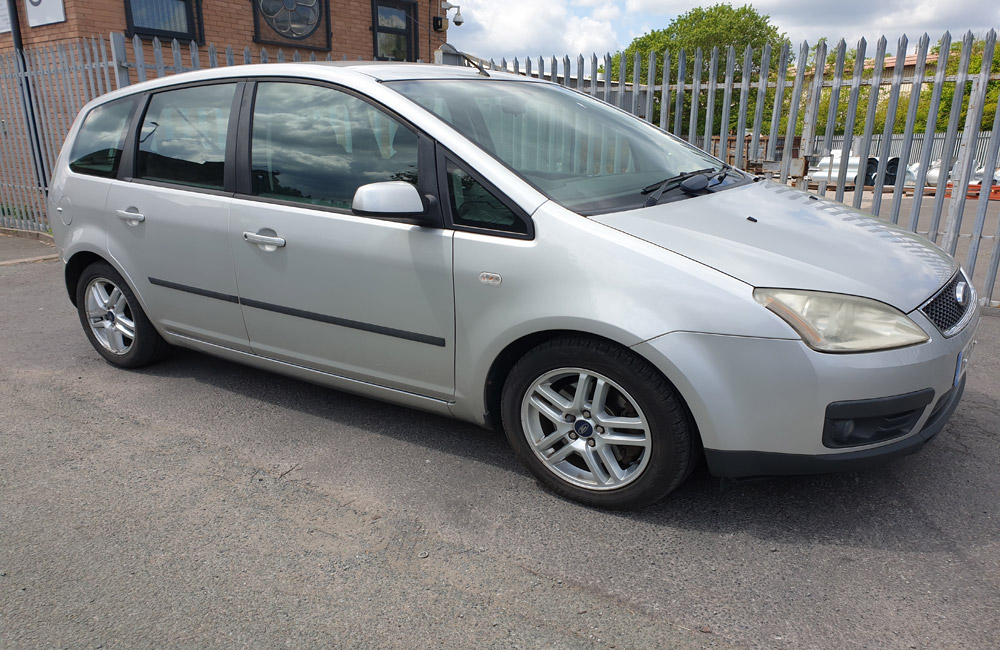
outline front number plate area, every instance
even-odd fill
[[[957,386],[962,376],[967,369],[972,357],[977,341],[975,335],[960,353],[958,356],[954,378],[953,386]]]

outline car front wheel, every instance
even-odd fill
[[[689,474],[693,464],[694,429],[685,407],[672,385],[648,362],[631,351],[608,342],[584,338],[567,338],[548,341],[528,353],[512,369],[505,384],[502,402],[503,426],[516,455],[537,478],[559,494],[590,505],[608,508],[632,508],[656,501],[671,491]]]

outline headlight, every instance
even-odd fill
[[[928,335],[902,312],[886,304],[868,298],[821,292],[784,289],[759,289],[754,290],[754,298],[789,324],[811,348],[825,352],[856,352],[889,349],[915,344],[928,340]]]

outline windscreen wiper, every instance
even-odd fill
[[[484,68],[481,62],[474,59],[465,53],[459,50],[449,43],[445,42],[439,48],[440,50],[446,53],[460,56],[473,67],[477,68],[479,74],[488,78],[491,77]]]
[[[644,195],[654,192],[645,202],[645,207],[649,207],[655,205],[666,190],[679,186],[687,180],[694,177],[701,176],[705,176],[708,181],[707,175],[720,171],[713,167],[685,172],[648,186],[642,189],[640,193]]]
[[[712,186],[721,184],[723,180],[727,177],[734,168],[728,164],[724,164],[718,174],[714,177],[716,181]]]

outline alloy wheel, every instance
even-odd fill
[[[521,410],[523,431],[531,448],[547,469],[563,480],[577,486],[592,490],[610,490],[622,488],[639,478],[649,462],[651,441],[649,424],[634,398],[619,384],[600,373],[580,368],[561,368],[547,372],[535,380],[524,394]]]

